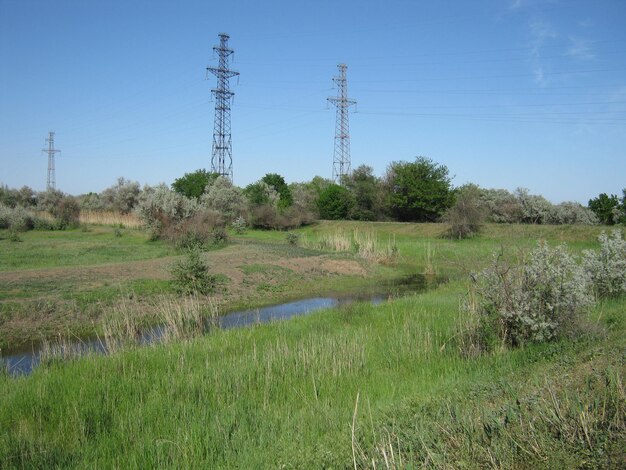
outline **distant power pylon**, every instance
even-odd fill
[[[59,149],[54,149],[54,138],[55,132],[50,130],[48,138],[46,140],[48,147],[41,150],[48,153],[48,162],[47,181],[46,188],[48,191],[56,189],[55,170],[55,153],[62,151]]]
[[[230,105],[234,93],[230,91],[230,79],[240,73],[229,69],[229,60],[234,51],[228,47],[228,43],[229,35],[224,33],[219,34],[220,40],[220,45],[212,48],[217,53],[219,61],[217,67],[207,67],[207,72],[213,73],[217,78],[217,87],[212,90],[215,100],[215,115],[211,167],[211,171],[228,178],[232,183],[233,179],[232,150],[231,125]]]
[[[333,180],[338,183],[341,183],[343,177],[351,174],[350,140],[349,127],[349,107],[356,104],[356,100],[348,98],[346,72],[347,68],[347,64],[337,64],[340,74],[333,78],[333,82],[337,84],[338,91],[336,97],[329,97],[327,100],[337,107],[336,116],[335,136],[333,166]]]

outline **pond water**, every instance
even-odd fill
[[[223,329],[238,328],[252,325],[284,320],[297,316],[305,315],[319,310],[332,308],[356,302],[370,302],[374,304],[379,304],[389,299],[423,291],[432,286],[439,284],[441,280],[430,282],[422,275],[413,275],[374,286],[356,293],[324,297],[309,298],[267,307],[233,312],[219,317],[219,327]],[[41,344],[33,344],[27,349],[12,352],[2,357],[0,367],[6,367],[11,376],[29,375],[39,363],[40,359]],[[92,338],[80,338],[67,346],[74,356],[78,354],[96,353],[105,354],[106,349],[100,340]],[[159,341],[164,333],[164,327],[158,325],[141,331],[141,344],[148,344]]]

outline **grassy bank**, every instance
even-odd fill
[[[152,467],[156,466],[265,467],[305,468],[367,466],[389,462],[475,468],[487,466],[565,468],[611,464],[623,459],[624,427],[624,301],[601,304],[591,318],[611,327],[601,343],[591,337],[575,343],[562,342],[468,359],[459,354],[454,341],[458,302],[464,286],[455,283],[432,292],[378,306],[360,304],[280,323],[241,330],[223,331],[186,343],[138,349],[106,357],[95,357],[42,368],[26,379],[0,379],[1,466],[9,467],[90,466]]]
[[[0,468],[86,467],[337,468],[368,467],[387,468],[432,466],[440,468],[624,468],[626,427],[624,381],[626,345],[624,299],[599,303],[589,315],[589,333],[577,339],[466,358],[456,343],[459,303],[467,291],[466,273],[488,263],[491,252],[501,249],[513,260],[542,237],[554,243],[565,241],[576,251],[596,245],[597,228],[579,228],[489,226],[483,236],[463,242],[440,239],[437,225],[325,223],[298,231],[302,237],[313,238],[340,230],[373,230],[383,239],[394,236],[400,254],[397,266],[384,268],[386,273],[431,270],[450,277],[451,282],[431,292],[378,305],[356,304],[280,323],[239,330],[221,331],[190,341],[129,350],[107,357],[90,357],[63,364],[53,362],[26,378],[12,379],[0,375]],[[249,245],[255,247],[241,272],[245,279],[268,269],[252,255],[262,244],[275,256],[284,248],[294,250],[298,262],[308,257],[284,241],[285,233],[251,232],[238,241],[237,250]],[[336,284],[342,274],[324,276]]]

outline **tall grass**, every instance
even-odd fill
[[[383,264],[392,264],[396,262],[399,254],[398,247],[396,242],[395,235],[389,235],[387,241],[381,241],[377,235],[372,231],[363,231],[355,229],[351,231],[340,230],[311,237],[307,236],[303,238],[303,245],[308,248],[340,252],[352,252],[366,260]]]
[[[114,306],[112,313],[104,318],[102,326],[103,336],[103,345],[108,353],[115,353],[145,343],[165,343],[177,340],[187,340],[204,334],[210,329],[218,325],[219,310],[217,302],[209,296],[191,295],[178,300],[168,296],[160,296],[156,299],[157,311],[156,317],[159,324],[157,327],[147,328],[140,323],[141,314],[136,303],[124,303]]]
[[[134,213],[124,214],[107,211],[81,211],[79,219],[80,223],[87,224],[97,225],[114,226],[128,228],[140,228],[144,226],[141,221]]]

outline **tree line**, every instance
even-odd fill
[[[486,189],[473,184],[454,187],[447,167],[425,157],[417,157],[413,162],[397,161],[390,164],[382,177],[377,177],[370,166],[361,165],[338,183],[318,176],[307,182],[287,184],[281,175],[269,172],[259,180],[243,188],[232,185],[229,180],[201,169],[176,178],[170,187],[164,184],[141,187],[139,183],[120,178],[115,184],[99,193],[92,192],[74,197],[55,191],[36,192],[27,187],[16,189],[0,186],[0,205],[6,214],[8,209],[19,207],[54,212],[61,201],[72,210],[112,211],[124,214],[137,212],[149,226],[167,225],[168,221],[179,221],[203,211],[211,211],[213,220],[225,225],[244,221],[247,226],[271,229],[289,229],[321,219],[375,221],[434,222],[444,221],[450,223],[452,235],[460,237],[472,235],[483,222],[504,223],[563,224],[622,224],[626,222],[626,188],[621,197],[603,193],[590,200],[587,207],[575,202],[553,204],[541,196],[530,194],[528,190],[520,188],[512,192],[502,189]]]

